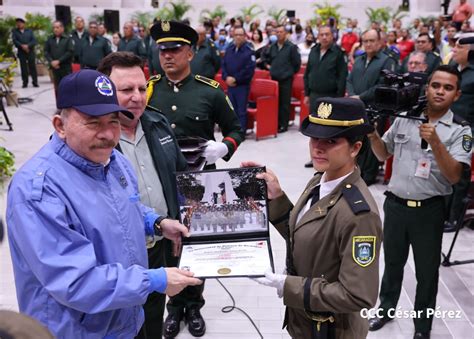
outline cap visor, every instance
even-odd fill
[[[120,112],[130,119],[133,119],[134,117],[133,113],[132,113],[123,107],[115,104],[94,104],[90,105],[74,106],[72,107],[83,113],[92,116],[101,116],[112,113],[116,112]]]
[[[321,125],[310,123],[307,117],[303,122],[300,130],[302,134],[309,137],[325,139],[332,138],[347,137],[351,137],[365,135],[374,131],[374,127],[370,125],[366,124],[358,125],[350,127],[341,127]]]
[[[173,49],[178,48],[184,45],[184,43],[183,42],[173,41],[166,41],[168,42],[163,42],[158,45],[158,48],[161,50]]]

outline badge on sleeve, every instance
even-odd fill
[[[472,147],[472,137],[469,135],[463,135],[462,146],[463,148],[466,152],[470,152]]]
[[[375,258],[375,254],[376,236],[353,236],[352,241],[352,253],[353,259],[359,266],[363,267],[367,267],[373,262]]]

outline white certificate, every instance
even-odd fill
[[[179,268],[191,271],[198,277],[204,278],[209,277],[264,276],[265,271],[272,268],[268,240],[256,240],[252,241],[225,242],[213,243],[203,243],[183,245]]]

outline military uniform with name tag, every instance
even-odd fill
[[[148,83],[147,94],[147,103],[152,106],[162,111],[169,121],[177,137],[198,136],[208,140],[214,140],[214,127],[217,122],[225,139],[221,141],[227,145],[229,153],[222,159],[229,160],[243,139],[243,135],[238,118],[232,107],[229,99],[221,89],[218,82],[199,75],[190,75],[176,84],[170,81],[164,76],[159,75],[151,78]]]
[[[371,308],[376,304],[379,279],[379,254],[382,241],[382,228],[377,206],[355,163],[353,158],[354,166],[353,171],[328,181],[324,180],[330,171],[315,174],[294,206],[285,194],[269,201],[269,219],[274,226],[287,242],[287,275],[284,280],[283,293],[283,302],[287,306],[284,324],[292,338],[325,339],[359,339],[366,338],[368,331],[368,323],[359,312],[364,308]],[[362,101],[350,98],[319,98],[318,112],[312,112],[302,124],[301,133],[316,139],[360,138],[374,129],[369,125]],[[325,193],[320,196],[319,188],[324,186]],[[333,189],[327,193],[328,186]]]
[[[423,312],[422,317],[414,319],[416,332],[427,333],[431,330],[432,317],[427,318],[425,313],[428,308],[435,309],[438,284],[438,277],[445,210],[444,197],[452,193],[452,185],[442,174],[430,146],[426,149],[422,149],[419,128],[421,121],[398,118],[382,138],[388,152],[394,155],[393,172],[384,205],[385,218],[384,223],[384,239],[385,267],[380,294],[380,307],[383,311],[382,316],[386,318],[389,308],[396,308],[402,285],[404,267],[407,261],[410,244],[413,248],[417,281],[417,285],[414,310]],[[469,166],[471,162],[471,130],[468,124],[464,125],[450,110],[436,123],[436,132],[450,155],[464,166]]]

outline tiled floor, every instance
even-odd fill
[[[314,172],[310,169],[306,169],[302,166],[308,159],[308,139],[300,134],[296,126],[290,128],[288,132],[278,136],[256,142],[251,138],[244,142],[229,163],[219,162],[218,167],[236,167],[244,160],[253,160],[265,165],[279,175],[280,182],[294,202]],[[14,125],[14,132],[7,132],[4,125],[0,125],[0,143],[15,153],[17,166],[21,165],[47,141],[52,129],[49,119],[55,110],[54,103],[54,95],[51,85],[44,76],[40,81],[40,88],[18,89],[21,98],[28,96],[35,99],[32,103],[23,105],[19,108],[8,107],[7,111]],[[441,311],[460,310],[460,319],[435,319],[431,338],[474,338],[474,264],[447,268],[441,266],[438,301]],[[221,279],[235,298],[237,306],[242,308],[251,316],[265,339],[290,338],[285,330],[281,330],[284,309],[273,288],[264,287],[248,279]],[[231,304],[231,299],[216,280],[207,280],[205,294],[206,304],[202,310],[203,315],[207,323],[207,332],[204,338],[259,338],[258,334],[244,315],[236,310],[230,313],[222,313],[221,308]],[[16,296],[8,247],[8,243],[4,242],[0,247],[0,308],[17,310]],[[388,324],[378,332],[370,333],[368,338],[412,338],[414,329],[412,321],[408,319],[398,319]],[[413,261],[411,256],[405,270],[405,277],[399,305],[403,310],[411,310],[413,306],[416,283]],[[453,259],[474,258],[474,232],[468,229],[462,229],[453,252]],[[271,238],[274,258],[277,270],[281,270],[284,264],[285,246],[280,235],[271,228]],[[384,185],[375,185],[370,188],[381,208],[383,201]],[[453,235],[446,234],[443,241],[443,250],[447,251]],[[5,195],[0,193],[0,215],[4,215],[5,207]],[[178,338],[192,338],[185,328]],[[383,271],[383,260],[381,260],[381,272]]]

